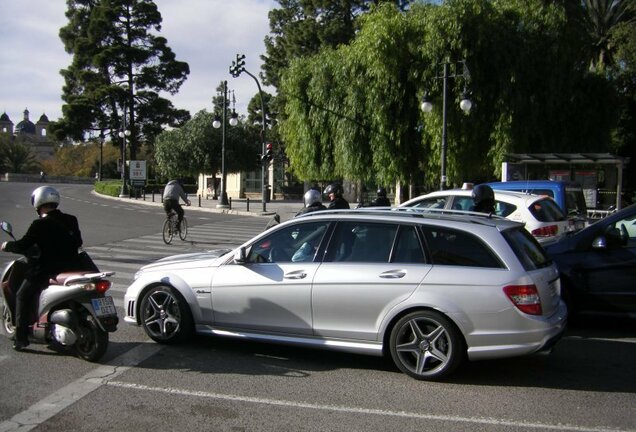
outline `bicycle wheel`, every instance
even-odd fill
[[[172,218],[167,218],[164,222],[162,231],[163,239],[166,244],[170,244],[172,240],[173,236],[172,223]]]
[[[187,220],[184,215],[179,228],[179,236],[182,241],[186,241],[185,240],[187,236],[188,227]]]

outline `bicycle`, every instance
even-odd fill
[[[171,211],[164,222],[162,231],[163,239],[166,244],[171,244],[174,235],[178,233],[179,237],[184,242],[187,236],[188,226],[186,217],[184,216],[180,224],[178,224],[178,219],[177,215],[175,211]]]

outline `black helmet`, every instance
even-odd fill
[[[381,187],[377,189],[377,196],[382,197],[386,197],[387,195],[386,189],[383,187]]]
[[[472,196],[474,203],[475,207],[475,211],[482,212],[493,212],[494,210],[495,198],[493,189],[489,186],[485,184],[480,184],[475,186],[472,192]]]
[[[336,195],[337,196],[341,196],[344,192],[342,187],[340,184],[336,183],[332,183],[327,186],[324,190],[324,195],[328,195],[332,193]]]

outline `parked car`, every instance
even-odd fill
[[[526,229],[540,241],[563,234],[574,229],[574,224],[570,222],[555,202],[550,197],[533,195],[520,192],[503,191],[495,190],[495,214],[513,220],[525,223]],[[398,207],[431,208],[473,211],[474,205],[471,189],[453,189],[437,191],[417,197],[403,203]]]
[[[142,326],[149,337],[158,343],[172,343],[184,340],[194,333],[332,349],[365,354],[390,356],[401,371],[417,379],[432,380],[446,377],[466,358],[473,360],[525,355],[549,350],[560,337],[566,326],[567,310],[560,297],[560,284],[557,270],[536,240],[519,223],[483,215],[463,216],[427,212],[371,209],[321,211],[294,218],[270,229],[232,251],[172,256],[141,268],[125,294],[126,323]]]
[[[563,295],[567,305],[573,315],[602,314],[636,317],[636,205],[632,205],[608,216],[594,223],[582,230],[545,245],[546,250],[558,266],[561,276]]]
[[[579,230],[585,227],[587,223],[587,208],[584,194],[581,185],[577,183],[568,181],[536,180],[524,180],[522,181],[490,182],[492,183],[486,183],[496,190],[505,190],[523,192],[538,195],[545,195],[554,199],[569,219],[575,225],[575,230]]]

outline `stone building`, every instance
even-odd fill
[[[26,108],[23,113],[24,115],[23,119],[14,128],[14,124],[5,111],[1,116],[0,114],[0,133],[9,135],[12,140],[18,139],[22,142],[31,147],[33,153],[37,160],[43,160],[50,159],[54,154],[54,141],[48,138],[49,118],[43,113],[37,122],[33,123],[29,118],[29,112]]]

